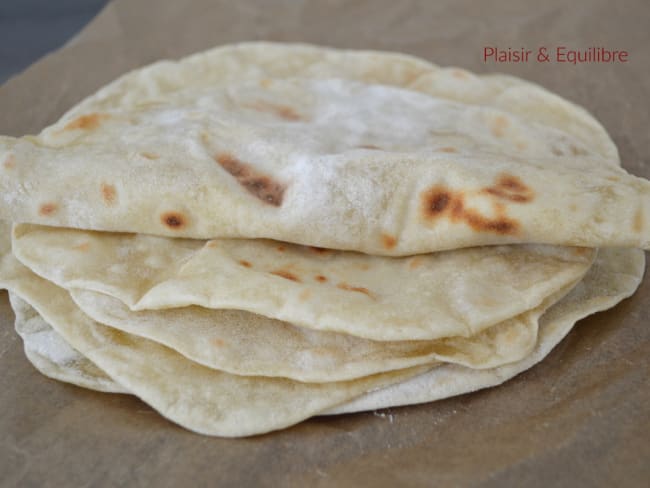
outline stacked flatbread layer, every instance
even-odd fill
[[[53,378],[102,391],[135,394],[170,419],[193,431],[220,436],[245,436],[285,427],[312,416],[426,402],[498,384],[541,361],[581,317],[611,307],[634,292],[643,276],[645,248],[650,247],[650,182],[625,173],[609,135],[587,112],[531,83],[505,76],[479,76],[399,54],[336,50],[303,45],[253,43],[222,47],[175,62],[160,62],[127,74],[80,103],[38,136],[0,137],[0,286],[8,289],[27,357],[41,372]]]

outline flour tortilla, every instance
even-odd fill
[[[79,310],[66,291],[35,275],[9,254],[5,254],[0,261],[0,287],[6,288],[29,304],[73,347],[102,369],[115,381],[150,405],[164,416],[188,429],[208,435],[231,436],[253,435],[289,426],[369,391],[410,378],[429,368],[425,366],[376,375],[345,382],[323,383],[305,383],[277,378],[251,377],[233,375],[204,367],[157,343],[121,332],[93,321]]]
[[[190,307],[152,311],[132,312],[119,300],[100,293],[83,290],[71,290],[71,296],[84,313],[98,322],[164,344],[200,364],[234,374],[250,376],[279,376],[306,382],[327,382],[347,380],[387,371],[436,362],[454,363],[477,369],[490,368],[520,360],[531,352],[536,345],[539,316],[574,287],[573,283],[543,302],[539,307],[495,325],[471,338],[454,337],[430,341],[377,342],[342,334],[313,331],[245,312],[230,310],[211,310],[200,307]]]
[[[15,329],[23,340],[25,355],[32,365],[44,375],[54,379],[86,388],[104,392],[121,393],[128,393],[125,389],[109,377],[93,363],[73,348],[28,304],[14,295],[10,294],[11,305],[16,316],[15,323]]]
[[[425,62],[378,53],[349,53],[305,46],[254,44],[225,48],[177,63],[162,63],[131,74],[88,99],[38,136],[0,139],[0,219],[71,227],[198,238],[261,237],[338,249],[397,256],[488,244],[531,242],[593,247],[610,246],[650,247],[650,183],[619,169],[616,151],[600,126],[584,111],[532,85],[506,77],[481,78],[459,71],[448,71],[457,81],[446,83],[440,69]]]
[[[602,249],[594,264],[583,280],[566,297],[551,308],[541,317],[539,338],[535,350],[523,360],[489,370],[474,370],[455,365],[445,365],[394,386],[373,392],[329,411],[328,414],[340,414],[428,402],[446,398],[501,384],[536,364],[546,357],[550,352],[566,335],[577,321],[589,315],[612,307],[635,292],[642,280],[645,268],[645,256],[643,251],[634,249]]]
[[[149,236],[105,233],[30,225],[16,225],[13,234],[13,254],[35,273],[67,289],[78,288],[101,292],[119,299],[132,309],[143,310],[199,305],[207,308],[244,310],[316,330],[339,332],[378,341],[429,340],[455,336],[471,337],[493,325],[539,307],[544,302],[582,277],[593,260],[595,252],[589,249],[531,245],[495,246],[450,251],[407,258],[394,258],[308,248],[265,240],[214,240],[210,242]],[[242,322],[237,314],[230,314],[236,323]]]
[[[634,292],[642,279],[645,259],[642,251],[608,249],[601,252],[595,264],[582,282],[566,297],[547,312],[542,318],[538,343],[533,353],[522,361],[490,370],[478,371],[455,365],[444,365],[402,383],[364,395],[352,401],[332,409],[324,414],[338,414],[433,401],[500,384],[541,361],[569,331],[575,322],[588,315],[611,307]]]

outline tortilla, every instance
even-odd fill
[[[650,182],[630,175],[619,167],[616,151],[600,125],[584,111],[531,84],[504,77],[482,78],[456,71],[458,90],[450,89],[439,68],[411,58],[377,53],[351,53],[307,46],[252,44],[221,48],[177,63],[162,63],[134,72],[99,91],[38,136],[0,139],[0,219],[111,231],[124,231],[193,238],[261,237],[329,248],[396,256],[481,245],[528,242],[595,247],[609,246],[650,247]]]
[[[634,293],[642,280],[645,268],[645,256],[643,251],[632,249],[605,249],[600,251],[595,263],[583,280],[562,300],[548,310],[541,318],[539,338],[535,350],[523,360],[488,370],[475,370],[456,365],[444,365],[400,384],[370,393],[348,403],[330,410],[327,414],[339,414],[429,402],[454,396],[501,384],[533,366],[545,358],[551,351],[569,332],[577,321],[594,313],[611,308]]]
[[[539,317],[573,287],[572,283],[534,309],[495,325],[470,338],[451,337],[432,341],[409,341],[387,342],[370,341],[343,334],[313,331],[248,313],[229,310],[210,310],[198,307],[152,311],[132,312],[118,300],[99,293],[82,290],[71,290],[71,296],[84,313],[98,322],[132,334],[150,339],[170,347],[192,360],[209,367],[238,375],[279,376],[306,382],[333,382],[362,377],[381,372],[437,362],[455,363],[478,369],[490,368],[522,359],[532,351],[536,343]]]
[[[47,377],[86,388],[104,392],[121,393],[128,393],[125,389],[109,377],[93,363],[73,348],[30,306],[23,301],[10,294],[11,305],[16,316],[15,321],[15,329],[23,340],[25,355],[35,368]]]
[[[542,317],[539,340],[534,352],[524,360],[494,369],[479,371],[455,365],[444,365],[399,384],[367,394],[330,410],[325,414],[339,414],[387,407],[426,402],[461,394],[500,384],[541,361],[568,332],[576,321],[592,313],[611,307],[634,292],[642,279],[644,268],[644,252],[637,250],[608,249],[601,252],[593,267],[587,275],[584,281],[574,288],[571,293],[551,309]],[[12,298],[12,305],[18,301]]]
[[[102,369],[115,381],[150,405],[164,416],[188,429],[208,435],[231,436],[252,435],[286,427],[364,393],[408,378],[426,370],[426,366],[380,374],[345,382],[321,383],[304,383],[278,378],[250,377],[233,375],[198,365],[175,352],[154,342],[127,334],[97,323],[81,312],[71,299],[68,293],[34,274],[21,264],[10,254],[5,254],[0,263],[0,285],[28,303],[73,347]]]
[[[224,240],[203,241],[136,235],[115,234],[29,225],[16,225],[13,236],[13,254],[24,264],[36,273],[66,289],[78,288],[101,292],[117,298],[136,311],[197,305],[210,308],[244,310],[311,329],[344,333],[379,341],[430,340],[453,336],[470,337],[495,324],[539,307],[547,299],[581,278],[590,266],[595,254],[591,249],[547,246],[496,246],[458,250],[404,258],[393,258],[309,248],[271,241],[253,240]],[[240,323],[235,313],[229,317]]]

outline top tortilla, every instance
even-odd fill
[[[529,242],[597,247],[615,246],[650,247],[650,183],[620,169],[616,149],[602,127],[584,110],[532,84],[504,76],[479,77],[458,69],[443,69],[411,57],[385,53],[344,51],[300,45],[254,43],[223,47],[175,62],[163,62],[129,73],[85,100],[38,136],[0,139],[0,219],[97,230],[136,232],[192,238],[259,237],[381,255],[406,255],[479,245]]]

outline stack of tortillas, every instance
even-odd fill
[[[650,183],[622,170],[616,148],[601,125],[584,110],[528,82],[503,75],[478,76],[459,69],[445,69],[406,55],[326,49],[312,46],[253,43],[218,48],[177,62],[160,62],[125,75],[82,102],[37,136],[0,137],[0,286],[8,289],[28,359],[45,375],[92,389],[135,394],[163,415],[189,429],[210,435],[243,436],[282,428],[314,415],[359,411],[430,401],[501,383],[543,359],[581,317],[612,306],[635,291],[644,270],[643,248],[650,248]]]

